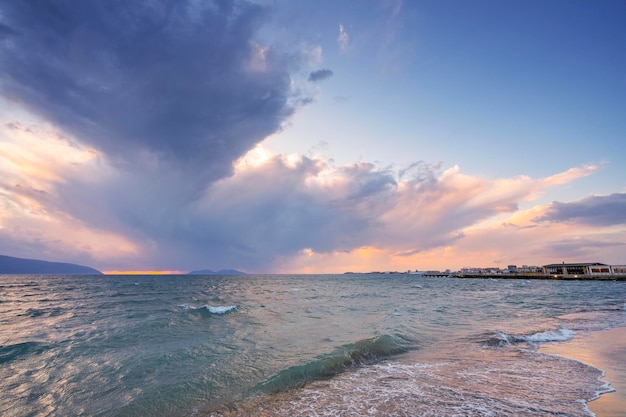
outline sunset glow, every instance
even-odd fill
[[[331,8],[311,2],[239,2],[251,15],[244,19],[229,8],[200,7],[201,2],[182,2],[175,20],[160,15],[165,9],[130,3],[105,16],[88,3],[55,9],[59,26],[51,26],[49,18],[18,3],[0,6],[0,28],[9,28],[0,40],[0,255],[86,264],[114,274],[168,274],[203,269],[235,269],[255,273],[310,273],[382,270],[447,269],[494,264],[543,264],[565,260],[623,264],[626,241],[626,121],[625,53],[618,40],[624,31],[622,6],[613,1],[563,6],[558,2],[538,6],[521,2],[481,5],[368,0],[367,7],[343,1]],[[146,22],[162,26],[145,45],[140,27]],[[88,17],[102,24],[85,26]],[[129,15],[144,23],[128,24]]]

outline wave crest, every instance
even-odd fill
[[[220,315],[228,313],[235,311],[238,307],[237,305],[221,306],[212,306],[207,304],[199,307],[196,307],[184,304],[178,305],[186,311],[189,311],[193,313],[202,314],[209,314],[214,315],[212,314]]]
[[[526,335],[516,335],[510,334],[500,331],[498,331],[486,341],[487,346],[502,347],[508,345],[513,345],[521,343],[528,343],[535,345],[540,343],[555,342],[570,340],[575,335],[574,331],[565,328],[561,328],[556,330],[549,330]]]
[[[289,389],[301,387],[312,381],[329,379],[351,368],[375,363],[392,356],[407,352],[413,347],[410,341],[398,336],[383,335],[373,338],[361,340],[354,343],[345,345],[340,347],[330,354],[319,357],[310,362],[285,369],[256,387],[257,390],[267,393],[281,392]]]
[[[19,358],[23,356],[30,355],[35,355],[40,354],[49,348],[49,347],[41,343],[35,342],[25,342],[21,343],[2,346],[0,344],[0,364],[4,364]]]

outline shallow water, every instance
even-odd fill
[[[537,346],[574,339],[590,332],[626,325],[626,283],[620,282],[432,279],[407,275],[280,276],[57,276],[0,276],[0,415],[7,416],[99,415],[103,416],[280,415],[443,415],[450,416],[591,415],[585,402],[611,389],[600,379],[602,371],[579,362],[537,352]]]
[[[544,345],[540,347],[540,352],[556,354],[581,361],[599,368],[605,371],[604,380],[610,381],[612,387],[615,391],[604,395],[589,404],[589,408],[597,415],[601,417],[626,417],[626,326],[603,331],[582,333],[577,337],[562,343]]]

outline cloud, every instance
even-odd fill
[[[350,38],[348,34],[345,30],[343,24],[339,24],[339,34],[337,40],[339,46],[342,51],[346,51],[348,47],[350,42]]]
[[[113,256],[118,259],[135,259],[143,254],[142,243],[128,238],[128,229],[111,213],[111,207],[102,201],[104,189],[101,184],[117,177],[115,171],[105,164],[98,153],[92,149],[72,142],[57,132],[36,126],[30,126],[15,122],[3,123],[4,129],[0,129],[0,253],[15,254],[24,257],[92,263],[109,262]],[[64,187],[74,190],[75,195],[64,195]]]
[[[601,250],[600,252],[606,252],[606,248],[615,250],[623,253],[623,248],[626,244],[624,241],[610,239],[597,239],[593,236],[590,238],[579,238],[558,240],[547,245],[547,251],[553,254],[556,259],[588,259],[593,253],[594,255]],[[598,261],[594,257],[593,261]],[[599,260],[605,262],[607,260]]]
[[[152,224],[153,237],[168,255],[192,264],[223,262],[215,267],[232,266],[250,271],[265,272],[281,271],[294,266],[293,259],[334,263],[329,258],[349,258],[348,254],[363,256],[362,248],[369,248],[371,253],[385,254],[387,260],[424,253],[463,242],[467,229],[495,216],[514,214],[518,209],[518,203],[543,186],[543,180],[524,177],[513,179],[488,180],[465,175],[456,167],[442,171],[439,167],[420,163],[406,169],[394,170],[363,162],[334,168],[321,159],[298,156],[272,155],[257,148],[245,163],[239,164],[235,175],[217,182],[179,218],[185,220]]]
[[[261,47],[255,40],[255,35],[267,19],[267,9],[245,1],[222,2],[172,1],[124,1],[112,7],[109,1],[75,2],[51,1],[41,4],[26,2],[7,2],[0,6],[3,18],[0,47],[0,94],[42,116],[83,142],[103,151],[118,168],[130,171],[143,168],[143,164],[158,166],[155,171],[171,170],[194,174],[187,178],[197,193],[206,183],[231,174],[232,162],[264,138],[280,129],[282,123],[296,110],[289,72],[298,62],[298,56],[282,54],[271,47]]]
[[[572,181],[572,180],[590,175],[598,169],[598,165],[583,165],[585,166],[571,168],[563,172],[561,172],[545,178],[542,181],[546,187],[550,187],[567,183]]]
[[[145,172],[124,172],[113,166],[104,153],[73,141],[50,127],[3,121],[0,134],[0,252],[29,258],[43,253],[48,259],[90,264],[102,270],[162,269],[177,270],[237,268],[251,272],[333,271],[342,270],[396,269],[424,268],[424,262],[443,262],[449,268],[461,262],[477,265],[482,258],[500,259],[503,251],[532,261],[551,254],[561,258],[560,243],[573,239],[575,230],[564,223],[534,220],[548,214],[552,206],[521,210],[518,205],[538,196],[549,187],[560,186],[588,174],[588,170],[568,170],[569,174],[544,178],[519,177],[487,179],[465,174],[457,166],[448,169],[418,161],[405,167],[379,167],[366,161],[338,167],[320,157],[272,154],[260,144],[235,162],[233,175],[212,182],[195,200],[185,200],[189,186],[183,173],[169,170],[166,175],[159,174],[159,164],[144,164]],[[615,242],[624,237],[618,233],[609,237],[593,236],[596,242]],[[560,176],[557,185],[547,179]],[[623,194],[610,198],[622,202]],[[584,230],[590,240],[593,232]],[[530,247],[539,252],[530,255]]]
[[[559,202],[553,202],[543,216],[537,218],[537,221],[562,222],[572,222],[601,227],[605,226],[622,225],[626,225],[626,193],[616,193],[606,196],[592,196],[578,201],[565,203]]]
[[[333,76],[333,71],[329,69],[322,69],[311,72],[308,78],[309,81],[314,82],[318,82],[331,77]]]
[[[176,270],[237,268],[253,272],[287,272],[296,269],[294,261],[306,258],[311,271],[323,269],[314,263],[358,265],[368,259],[408,264],[420,256],[451,260],[466,241],[480,241],[473,254],[492,243],[494,252],[512,239],[500,234],[497,246],[493,234],[475,232],[481,224],[509,215],[509,223],[518,225],[519,204],[532,200],[546,190],[591,174],[596,167],[575,168],[546,178],[516,177],[490,180],[465,174],[457,166],[447,169],[419,162],[399,169],[362,162],[338,167],[322,158],[272,154],[255,145],[281,128],[298,107],[312,100],[298,95],[292,75],[302,63],[319,66],[320,47],[304,54],[285,53],[260,42],[256,35],[268,19],[267,9],[250,2],[147,1],[123,2],[112,8],[110,1],[66,2],[53,0],[35,6],[28,2],[4,2],[0,8],[0,96],[33,115],[28,123],[0,114],[0,253],[81,263],[91,260],[98,269],[161,269]],[[548,229],[563,235],[567,227],[557,222],[575,219],[586,224],[604,224],[591,213],[616,203],[603,217],[605,224],[623,224],[623,194],[595,202],[554,203],[545,213],[533,212],[545,222],[534,228],[528,214],[516,233],[538,235]],[[309,80],[316,83],[333,75],[331,69],[309,72]],[[349,48],[350,38],[341,24],[337,41],[342,50]],[[597,236],[596,242],[620,241]]]

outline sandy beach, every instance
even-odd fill
[[[542,346],[539,351],[543,353],[557,354],[561,356],[578,360],[603,370],[606,374],[603,380],[608,382],[615,391],[601,396],[588,404],[591,411],[595,413],[597,417],[626,417],[626,328],[622,327],[604,331],[591,332],[579,335],[573,339],[566,342]]]

